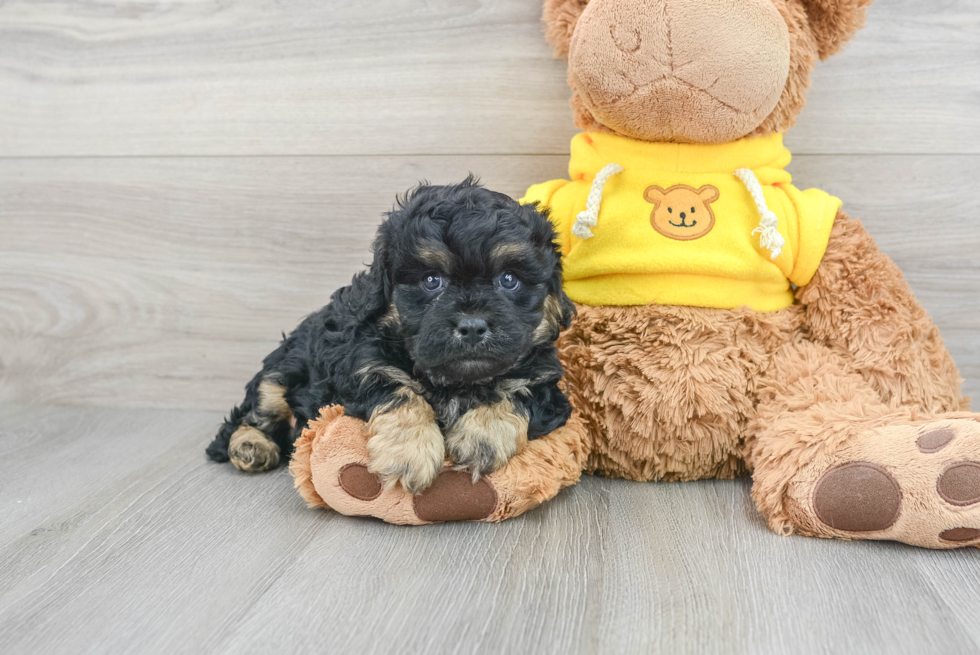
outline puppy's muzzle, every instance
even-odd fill
[[[489,327],[485,319],[474,317],[464,317],[458,321],[455,331],[455,335],[463,341],[471,345],[476,345],[486,340],[489,334]]]

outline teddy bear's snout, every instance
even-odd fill
[[[597,121],[624,135],[645,140],[670,140],[711,143],[729,141],[746,135],[760,125],[778,103],[789,72],[789,38],[787,25],[770,0],[746,0],[736,3],[724,0],[658,0],[656,10],[650,7],[652,0],[591,0],[578,21],[569,48],[569,80]]]

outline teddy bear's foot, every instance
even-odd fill
[[[894,540],[928,548],[953,548],[980,544],[980,422],[970,418],[943,420],[916,426],[893,426],[876,429],[844,443],[831,461],[805,468],[790,485],[787,507],[792,521],[799,532],[818,536],[854,539]]]
[[[447,521],[499,521],[516,516],[550,499],[561,489],[578,481],[588,452],[585,427],[580,418],[574,415],[565,426],[544,437],[528,443],[502,468],[475,481],[470,471],[451,470],[449,461],[430,487],[414,497],[398,485],[386,489],[380,477],[369,470],[368,436],[365,423],[344,415],[342,407],[326,407],[316,421],[312,422],[297,441],[290,467],[297,489],[310,506],[329,507],[347,515],[373,516],[391,523],[417,525]]]
[[[327,491],[332,507],[346,514],[369,514],[395,523],[420,524],[451,521],[470,521],[486,519],[495,511],[497,503],[497,494],[492,484],[485,477],[473,482],[468,472],[444,469],[430,486],[418,495],[412,496],[399,487],[385,491],[379,476],[370,472],[364,463],[351,463],[343,466],[338,473],[337,485],[349,499]],[[365,508],[362,503],[373,504]]]
[[[469,472],[453,471],[447,466],[421,494],[413,496],[399,484],[385,488],[380,476],[369,470],[368,434],[364,422],[343,415],[343,408],[332,407],[322,410],[320,418],[309,426],[298,440],[290,467],[298,490],[311,506],[325,506],[350,516],[373,516],[391,523],[418,525],[436,522],[485,519],[497,510],[498,499],[493,483],[485,477],[474,483]]]

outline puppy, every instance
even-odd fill
[[[343,404],[346,414],[367,421],[369,466],[388,488],[398,482],[413,495],[429,486],[442,469],[447,451],[457,468],[471,470],[474,480],[505,465],[526,440],[540,437],[564,425],[572,409],[558,385],[563,373],[554,345],[560,329],[568,326],[575,308],[562,291],[561,263],[551,223],[536,209],[481,187],[472,177],[455,186],[419,186],[400,199],[377,231],[372,265],[333,295],[329,304],[303,321],[264,361],[263,368],[246,387],[245,401],[233,410],[206,452],[215,462],[230,461],[243,472],[272,469],[291,453],[295,438],[324,405]]]

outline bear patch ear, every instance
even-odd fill
[[[826,59],[840,50],[843,44],[864,26],[867,7],[871,4],[873,0],[799,0],[806,12],[810,29],[817,43],[820,60]]]
[[[666,196],[666,191],[662,188],[658,186],[649,186],[644,193],[644,198],[649,202],[655,205],[659,205]]]
[[[546,25],[545,32],[546,38],[553,48],[556,57],[567,57],[569,50],[570,42],[576,25],[589,0],[545,0],[543,15],[543,19]]]
[[[706,185],[697,190],[697,194],[703,203],[708,204],[718,199],[720,195],[719,191],[715,186]]]

